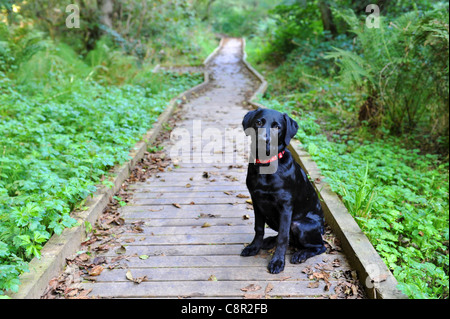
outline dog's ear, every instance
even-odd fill
[[[258,113],[262,110],[259,108],[253,111],[248,112],[244,117],[242,123],[243,128],[244,132],[251,126],[251,123],[257,113]],[[246,134],[247,135],[249,135],[247,131]]]
[[[284,140],[284,144],[287,146],[289,145],[290,141],[296,134],[298,130],[298,124],[291,118],[285,113],[283,115],[286,122],[285,136]]]

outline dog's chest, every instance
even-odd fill
[[[273,206],[278,204],[280,199],[280,192],[283,188],[284,181],[277,176],[266,174],[268,175],[258,175],[257,178],[251,178],[247,179],[247,186],[252,197],[255,202],[260,205],[266,206]]]

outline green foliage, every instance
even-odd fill
[[[42,246],[53,233],[60,234],[64,228],[73,226],[76,221],[69,215],[78,203],[96,190],[95,186],[103,175],[107,175],[109,168],[128,159],[128,154],[131,147],[151,125],[170,99],[177,93],[197,84],[198,80],[193,81],[189,77],[166,74],[164,79],[163,90],[156,94],[151,93],[151,88],[129,85],[121,87],[110,87],[102,86],[90,81],[81,82],[76,85],[77,89],[65,95],[47,102],[48,96],[55,96],[57,88],[46,95],[24,96],[17,91],[9,89],[10,94],[0,96],[0,151],[0,267],[4,268],[0,280],[0,289],[17,290],[17,281],[12,279],[25,269],[23,262],[33,257],[39,257]]]
[[[171,98],[177,94],[200,83],[203,77],[195,75],[179,75],[167,72],[155,74],[150,71],[155,67],[150,60],[140,60],[135,54],[128,54],[108,35],[98,39],[90,52],[84,57],[64,41],[64,37],[52,39],[43,32],[25,23],[21,25],[0,23],[0,289],[0,295],[9,291],[17,291],[19,287],[19,274],[28,271],[28,261],[35,257],[40,258],[40,251],[52,234],[60,234],[64,229],[76,225],[76,220],[69,214],[75,209],[80,207],[85,198],[96,191],[96,187],[112,166],[128,160],[130,149],[151,126]],[[205,39],[203,46],[206,50],[210,42]],[[200,59],[197,53],[189,59]]]
[[[379,118],[377,125],[381,125],[396,134],[418,130],[428,135],[428,144],[440,136],[447,136],[439,141],[440,146],[448,149],[448,98],[449,94],[448,77],[449,42],[448,33],[448,3],[447,9],[441,8],[425,12],[411,11],[397,18],[388,25],[387,19],[382,18],[380,28],[367,28],[356,16],[352,10],[335,10],[335,14],[343,17],[357,37],[357,50],[348,50],[336,48],[326,56],[335,59],[340,68],[340,78],[343,84],[350,87],[355,85],[362,88],[370,101],[370,107]]]
[[[250,37],[261,31],[260,28],[266,28],[267,23],[271,23],[267,17],[267,12],[276,5],[280,1],[271,1],[267,0],[253,1],[223,0],[215,1],[211,4],[211,13],[210,18],[213,29],[216,32],[236,37]]]

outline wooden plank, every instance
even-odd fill
[[[159,219],[151,218],[148,219],[127,217],[127,222],[131,223],[142,220],[145,221],[145,226],[152,227],[180,226],[202,226],[206,222],[212,226],[240,226],[249,225],[253,230],[254,224],[254,218],[247,219],[243,219],[240,215],[239,217],[217,218],[197,218],[198,216],[194,218],[163,218]]]
[[[235,196],[222,197],[212,198],[207,197],[205,198],[195,196],[195,193],[191,193],[185,196],[180,196],[177,198],[151,198],[141,197],[133,198],[132,202],[127,205],[139,206],[164,205],[171,205],[174,203],[181,205],[191,205],[193,201],[195,205],[202,204],[218,205],[219,204],[245,204],[249,198],[239,198]]]
[[[188,179],[184,180],[175,179],[165,180],[161,178],[160,179],[156,179],[149,181],[148,186],[158,187],[169,186],[180,186],[184,187],[188,183],[195,187],[198,186],[216,186],[214,185],[223,186],[227,186],[231,191],[236,186],[240,186],[245,185],[245,177],[241,177],[236,180],[232,181],[224,178],[218,178],[214,181],[210,180],[200,181],[202,180],[192,180],[192,181]]]
[[[240,194],[247,196],[250,196],[248,191],[236,191],[232,190],[226,191],[230,194],[226,194],[225,191],[196,191],[194,190],[190,192],[186,192],[186,194],[181,194],[178,192],[162,192],[157,189],[150,192],[141,192],[137,191],[133,193],[133,198],[136,199],[147,198],[145,199],[158,198],[180,198],[184,197],[205,198],[210,198],[231,199],[238,198],[237,195]],[[244,199],[249,199],[249,197]]]
[[[254,234],[234,234],[212,235],[174,235],[166,236],[162,235],[158,236],[140,236],[124,234],[120,237],[119,241],[123,244],[132,245],[185,245],[189,244],[193,245],[200,244],[240,244],[249,243],[253,240]],[[127,243],[127,239],[133,238],[136,242]]]
[[[252,225],[236,226],[210,226],[206,227],[196,226],[178,226],[156,227],[149,227],[144,224],[144,227],[142,227],[143,232],[140,233],[141,236],[156,235],[183,235],[190,234],[194,235],[213,234],[254,234],[254,228]],[[267,227],[266,232],[267,235],[273,235],[277,233]],[[123,234],[129,234],[127,231]]]
[[[246,170],[242,170],[241,172],[235,172],[223,171],[211,172],[206,169],[204,171],[209,173],[208,178],[203,177],[204,172],[200,171],[195,171],[186,173],[174,171],[169,171],[158,173],[153,177],[148,178],[145,182],[150,184],[161,179],[165,179],[166,181],[177,180],[195,181],[208,182],[214,179],[217,181],[232,181],[233,177],[240,179],[245,179],[246,175],[242,173]]]
[[[145,220],[146,219],[187,219],[191,218],[193,219],[198,218],[207,221],[213,218],[202,218],[200,214],[212,214],[217,217],[228,218],[242,218],[244,221],[243,216],[247,216],[251,219],[254,218],[253,211],[250,210],[240,209],[235,206],[230,205],[230,209],[226,210],[221,210],[215,209],[209,205],[208,209],[191,210],[185,209],[186,205],[178,209],[174,210],[170,209],[171,204],[166,211],[159,206],[155,206],[156,208],[152,210],[152,207],[144,206],[133,206],[136,208],[144,207],[144,209],[130,210],[122,213],[123,218],[129,218]]]
[[[133,256],[122,260],[119,262],[129,268],[170,268],[193,267],[200,268],[204,267],[215,268],[240,267],[259,267],[266,268],[272,256],[266,251],[264,251],[255,256],[245,257],[238,255],[225,255],[177,256],[167,255],[169,256],[150,256],[144,260],[139,258],[139,256]],[[319,255],[310,258],[301,264],[291,264],[289,261],[290,256],[286,256],[285,268],[296,268],[300,272],[307,267],[314,266],[319,263],[323,263],[324,258],[328,259],[330,264],[335,259],[339,259],[342,264],[345,264],[345,259],[341,256],[333,256],[333,260],[325,255]],[[227,245],[222,245],[225,250]]]
[[[268,284],[266,281],[178,281],[156,282],[144,282],[137,284],[129,281],[127,282],[108,282],[86,283],[82,284],[83,288],[89,289],[93,289],[90,296],[100,295],[101,297],[120,298],[135,298],[144,297],[148,298],[157,297],[227,297],[243,297],[247,295],[259,296],[264,299],[264,292]],[[327,295],[334,293],[333,283],[329,290],[325,291],[325,283],[320,280],[317,288],[308,288],[309,281],[284,281],[282,282],[271,283],[273,287],[271,291],[266,294],[271,297],[307,297]],[[250,285],[259,286],[258,291],[246,292],[241,290]]]
[[[97,282],[122,282],[127,281],[126,273],[129,269],[134,278],[147,276],[148,281],[206,281],[210,278],[219,281],[240,281],[259,280],[270,281],[274,283],[282,281],[291,281],[308,280],[308,275],[302,272],[303,268],[299,265],[296,267],[286,267],[282,273],[276,274],[269,273],[266,267],[235,267],[219,268],[215,267],[189,268],[139,268],[121,269],[105,270],[101,275],[97,277]],[[344,270],[344,267],[334,269],[331,273],[339,277],[338,272]],[[338,280],[332,275],[330,275],[329,281]]]
[[[136,245],[130,245],[127,243],[123,243],[127,251],[123,254],[130,255],[138,254],[138,256],[142,255],[155,256],[161,255],[170,256],[188,256],[221,255],[239,255],[242,250],[245,246],[241,244],[211,245],[212,244],[196,245],[143,245],[139,243]],[[113,249],[101,254],[101,256],[117,257],[117,255]]]
[[[237,204],[233,205],[227,204],[215,204],[211,203],[209,204],[195,204],[197,205],[182,204],[180,209],[176,207],[171,204],[166,205],[144,206],[132,206],[128,205],[120,208],[120,212],[123,213],[140,211],[144,212],[145,211],[155,212],[164,210],[166,212],[176,212],[180,211],[191,212],[208,212],[212,210],[216,212],[223,212],[232,210],[247,211],[252,211],[247,209],[246,210],[247,204]]]
[[[248,192],[248,190],[244,184],[217,184],[205,186],[204,184],[200,184],[188,183],[192,186],[189,188],[186,187],[187,182],[186,184],[177,186],[163,185],[158,186],[154,185],[147,184],[141,185],[129,185],[128,189],[133,190],[140,193],[151,193],[153,192],[176,193],[204,192],[217,192],[229,191],[240,192]]]
[[[155,180],[146,185],[150,188],[155,187],[159,188],[162,187],[185,187],[186,184],[189,183],[194,187],[207,187],[209,190],[217,186],[227,186],[227,190],[233,190],[236,188],[241,187],[245,185],[245,179],[243,178],[240,180],[231,182],[222,180],[213,182],[209,181],[198,181],[182,180],[184,181],[177,180],[171,181],[167,181]]]

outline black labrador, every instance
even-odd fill
[[[291,257],[291,263],[300,263],[311,257],[322,253],[326,250],[322,237],[324,230],[324,221],[322,208],[317,194],[302,168],[293,158],[287,147],[298,130],[298,124],[285,113],[281,113],[273,110],[262,108],[246,113],[242,123],[246,135],[252,134],[252,151],[250,155],[253,160],[249,163],[246,181],[253,204],[255,216],[255,236],[252,242],[242,250],[241,256],[252,256],[257,254],[260,249],[270,249],[276,246],[275,252],[268,266],[269,272],[275,274],[284,270],[286,250],[289,244],[298,249]],[[265,223],[271,228],[278,232],[277,236],[269,237],[263,240]],[[263,169],[277,163],[276,171],[272,173],[263,173]],[[271,150],[275,151],[270,154]]]

